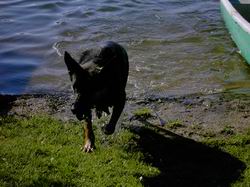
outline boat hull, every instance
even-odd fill
[[[249,65],[250,65],[250,29],[249,24],[236,10],[228,0],[221,0],[220,6],[222,15],[225,22],[225,24],[229,31],[233,40],[236,44],[239,49],[241,54],[246,60]]]

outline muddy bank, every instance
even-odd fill
[[[68,94],[60,94],[62,95],[56,94],[26,94],[22,95],[0,95],[0,115],[11,115],[22,116],[26,117],[39,114],[42,115],[51,115],[63,120],[75,119],[73,118],[75,117],[71,114],[70,109],[71,104],[73,100],[72,96]]]
[[[250,96],[248,95],[225,93],[219,93],[217,94],[211,94],[205,95],[199,94],[165,98],[159,97],[150,97],[140,101],[128,101],[130,106],[134,106],[134,108],[143,107],[147,107],[152,110],[153,116],[146,121],[141,121],[142,124],[155,125],[160,126],[185,137],[189,137],[196,140],[203,138],[219,136],[228,136],[239,132],[243,132],[250,127]]]
[[[203,137],[213,137],[223,135],[230,135],[238,132],[242,132],[250,126],[250,96],[230,93],[220,93],[216,94],[205,95],[199,94],[182,96],[170,97],[164,97],[150,96],[146,98],[128,98],[127,104],[121,121],[124,126],[153,125],[168,129],[180,135],[194,139],[199,139]],[[51,115],[64,121],[71,120],[76,120],[75,116],[71,113],[70,108],[71,104],[74,100],[73,96],[69,94],[54,95],[52,94],[39,94],[31,95],[0,95],[0,115],[4,116],[8,115],[25,116],[25,117],[38,114],[44,114]],[[147,108],[150,112],[150,116],[143,119],[134,118],[134,111],[142,108]]]

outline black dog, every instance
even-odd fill
[[[126,96],[125,88],[126,86],[129,68],[128,56],[124,48],[115,42],[106,42],[104,45],[97,49],[88,50],[83,52],[78,63],[72,58],[68,52],[65,52],[64,57],[65,63],[66,63],[73,86],[74,91],[77,95],[76,101],[72,104],[72,111],[79,120],[84,120],[84,129],[85,139],[83,149],[86,152],[91,152],[94,148],[94,136],[92,128],[92,114],[91,109],[95,108],[97,116],[101,117],[103,111],[109,114],[109,107],[113,107],[111,118],[108,124],[104,126],[104,132],[107,134],[111,134],[114,132],[116,124],[123,110],[125,104]]]

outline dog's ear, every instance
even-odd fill
[[[86,72],[83,69],[80,65],[80,64],[75,61],[67,51],[65,51],[64,56],[64,60],[66,65],[68,69],[71,80],[72,81],[73,81],[72,78],[73,80],[73,75],[75,75],[75,77],[79,77],[85,75]]]
[[[75,61],[67,51],[65,51],[64,56],[64,60],[70,74],[73,74],[78,72],[82,70],[81,66]]]

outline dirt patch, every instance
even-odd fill
[[[213,137],[223,135],[231,135],[235,133],[242,132],[249,128],[250,122],[250,97],[246,95],[242,95],[227,93],[219,93],[221,94],[201,95],[189,95],[181,97],[170,97],[166,98],[158,97],[150,97],[140,101],[128,101],[129,103],[130,110],[134,110],[143,107],[150,108],[154,116],[146,120],[139,120],[141,124],[144,125],[153,125],[160,126],[185,137],[189,137],[196,140],[199,140],[204,137]]]
[[[226,93],[219,93],[221,94],[201,95],[191,95],[176,97],[157,97],[153,96],[141,99],[135,98],[128,98],[122,121],[123,125],[135,126],[142,125],[151,125],[160,126],[180,135],[197,140],[203,137],[211,137],[223,135],[228,135],[243,131],[249,127],[250,123],[250,96]],[[64,121],[71,120],[76,120],[75,116],[71,114],[70,107],[74,99],[71,94],[52,95],[54,94],[38,94],[34,95],[30,94],[28,95],[0,95],[0,115],[32,116],[38,114],[44,114],[51,115]],[[145,107],[150,109],[152,111],[152,115],[147,119],[142,120],[133,118],[134,114],[133,111]]]
[[[73,99],[70,95],[62,94],[63,95],[43,94],[27,94],[23,95],[0,95],[0,115],[9,115],[24,116],[26,117],[39,114],[42,115],[46,114],[47,115],[51,115],[59,118],[63,120],[67,120],[75,118],[74,117],[70,112],[70,104],[72,103]]]

